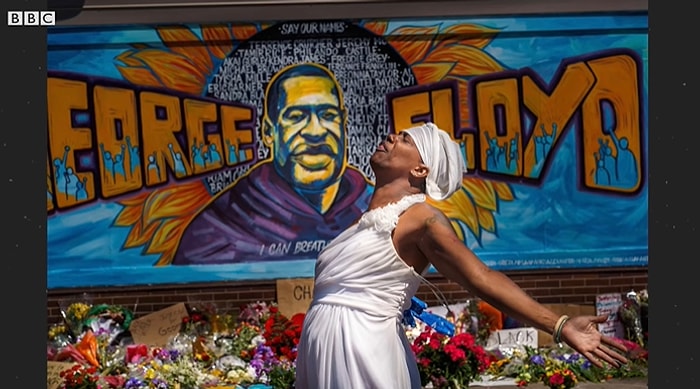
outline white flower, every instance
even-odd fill
[[[265,339],[262,335],[258,335],[254,337],[251,342],[254,347],[257,347],[261,345],[265,344],[266,340]]]
[[[247,363],[240,358],[236,356],[230,355],[226,355],[219,359],[216,363],[217,367],[223,370],[228,370],[236,368],[245,368]]]
[[[246,372],[247,376],[253,379],[256,377],[257,373],[254,367],[253,367],[249,365],[246,368]]]
[[[227,381],[235,383],[240,383],[253,382],[255,377],[255,372],[253,369],[252,372],[254,374],[251,374],[250,368],[241,368],[237,367],[229,371],[226,376]]]

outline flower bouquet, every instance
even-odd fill
[[[72,339],[66,324],[64,323],[56,323],[51,325],[47,333],[48,350],[51,352],[55,352],[59,349],[71,343]]]
[[[253,356],[258,345],[265,343],[261,328],[243,321],[229,327],[230,334],[220,337],[216,340],[216,344],[224,355],[230,355],[238,357],[245,361],[249,361]]]
[[[490,332],[489,326],[480,326],[479,323],[484,323],[485,317],[479,310],[478,305],[478,300],[474,299],[468,299],[464,305],[463,309],[459,311],[454,319],[455,323],[455,331],[457,334],[462,333],[469,333],[476,337],[477,343],[486,344],[481,342],[481,338],[485,335],[484,340],[487,339],[490,334],[491,333],[481,334],[480,331],[485,331]]]
[[[100,336],[103,343],[111,344],[124,336],[129,328],[133,315],[131,311],[121,306],[105,304],[92,305],[83,321],[83,328],[90,329],[96,334]]]
[[[641,319],[641,326],[643,331],[643,335],[645,343],[648,342],[648,314],[649,300],[648,291],[645,289],[639,292],[640,309]]]
[[[290,319],[280,313],[277,307],[275,306],[269,308],[270,313],[264,324],[263,336],[267,344],[278,357],[293,361],[296,359],[296,348],[300,338],[304,318],[305,314],[296,314]]]
[[[100,389],[98,382],[100,379],[97,368],[93,366],[87,367],[76,364],[68,369],[60,372],[60,377],[63,379],[63,383],[59,389]]]
[[[455,389],[468,387],[471,382],[480,380],[480,374],[484,372],[490,363],[489,356],[483,348],[475,342],[474,337],[468,333],[461,333],[451,337],[439,333],[428,327],[414,340],[411,346],[416,358],[423,386],[431,384],[434,389]]]
[[[576,371],[573,370],[573,366],[579,366],[578,374],[586,374],[591,364],[577,354],[572,355],[566,354],[561,355],[553,352],[548,352],[544,350],[537,350],[530,347],[525,347],[525,355],[517,355],[521,352],[516,351],[514,355],[516,363],[509,366],[510,370],[517,366],[516,379],[517,385],[521,387],[527,386],[532,383],[541,382],[546,388],[557,389],[569,389],[574,387],[578,383],[579,379]],[[587,365],[577,365],[578,361]],[[596,379],[591,375],[591,379]]]
[[[197,300],[189,297],[188,302],[189,309],[192,314],[199,314],[203,320],[207,323],[207,328],[215,337],[229,335],[229,328],[235,321],[234,316],[229,313],[229,306],[220,302]]]
[[[545,386],[551,389],[569,389],[574,387],[578,382],[577,378],[573,371],[565,367],[560,368],[555,368],[547,370],[546,371],[542,381]]]
[[[67,326],[68,334],[74,338],[79,336],[83,332],[84,326],[84,320],[88,318],[88,315],[92,306],[92,298],[86,293],[83,294],[62,299],[59,302],[59,306],[61,314]]]
[[[619,309],[619,315],[625,329],[626,335],[626,339],[633,341],[644,347],[645,344],[644,333],[642,326],[642,304],[639,296],[635,291],[630,291],[623,299],[622,304]]]
[[[536,383],[541,383],[548,387],[560,389],[572,388],[580,381],[600,382],[614,378],[646,377],[647,373],[646,353],[636,343],[619,339],[618,341],[626,346],[630,350],[627,354],[629,362],[621,367],[614,367],[604,362],[604,368],[597,367],[584,357],[567,346],[558,346],[550,348],[535,349],[527,346],[522,350],[517,349],[510,355],[501,357],[489,365],[487,373],[495,377],[513,377],[518,386],[523,387]]]
[[[258,302],[248,304],[242,307],[238,317],[238,322],[245,322],[254,326],[258,327],[262,327],[264,322],[266,321],[270,314],[270,308],[275,307],[276,305],[258,301]]]

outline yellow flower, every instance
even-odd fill
[[[66,333],[67,330],[65,325],[61,324],[60,324],[52,326],[49,330],[48,335],[49,339],[53,339],[59,335],[62,334]]]
[[[82,320],[86,317],[88,312],[90,308],[87,304],[83,303],[74,303],[69,306],[67,310],[69,315],[78,320]]]

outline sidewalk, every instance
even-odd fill
[[[575,389],[648,389],[648,380],[645,378],[633,378],[631,379],[623,379],[625,380],[616,379],[601,383],[581,382],[575,386]],[[485,384],[478,382],[471,383],[469,387],[480,388],[511,389],[524,389],[514,385],[502,385],[497,383]],[[529,389],[547,389],[543,384],[531,384],[524,388]]]

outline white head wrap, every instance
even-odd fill
[[[426,180],[426,194],[436,200],[442,200],[448,198],[462,186],[463,174],[467,171],[464,158],[461,152],[460,147],[445,131],[440,129],[434,123],[427,123],[420,126],[413,127],[405,130],[415,142],[422,160],[429,168],[429,173]]]

